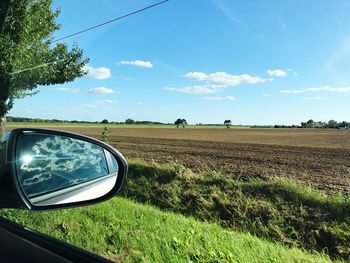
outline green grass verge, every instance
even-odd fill
[[[152,204],[162,209],[182,214],[186,216],[192,216],[203,221],[217,222],[223,226],[232,230],[247,232],[272,241],[277,241],[290,246],[295,246],[312,251],[325,251],[334,259],[350,260],[350,197],[339,195],[329,196],[322,192],[296,182],[276,178],[268,181],[237,178],[216,173],[198,174],[177,164],[169,165],[148,164],[141,161],[131,161],[128,183],[123,195],[139,202]]]
[[[282,245],[269,242],[250,235],[226,230],[214,223],[202,223],[193,219],[167,212],[162,212],[150,206],[138,204],[123,198],[115,198],[107,202],[93,206],[63,210],[44,212],[32,212],[16,210],[1,210],[0,214],[21,224],[43,232],[117,261],[128,262],[330,262],[329,258],[325,255],[308,253],[295,248],[290,249]]]

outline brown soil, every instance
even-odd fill
[[[330,130],[278,129],[212,129],[194,128],[190,129],[160,128],[111,128],[110,144],[122,152],[128,158],[162,163],[177,162],[197,171],[204,171],[213,170],[220,171],[231,176],[236,176],[242,178],[268,178],[274,176],[293,178],[329,192],[339,191],[350,195],[350,131]],[[84,134],[100,139],[103,127],[74,127],[70,126],[64,127],[60,126],[55,128]]]
[[[129,158],[136,158],[148,161],[153,161],[161,163],[178,162],[192,169],[202,171],[214,170],[244,178],[267,178],[273,176],[280,176],[287,177],[310,183],[318,188],[330,191],[335,191],[350,192],[350,150],[344,149],[325,149],[306,147],[294,147],[269,145],[230,143],[203,141],[168,139],[136,138],[134,137],[120,137],[112,136],[111,141],[113,146],[119,149]]]

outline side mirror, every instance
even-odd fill
[[[12,130],[3,140],[2,147],[2,171],[0,180],[8,184],[8,189],[11,189],[11,195],[15,200],[1,206],[10,207],[19,207],[34,210],[41,210],[75,206],[89,204],[103,201],[115,195],[121,190],[127,176],[128,164],[124,157],[116,150],[110,146],[95,139],[77,134],[53,130],[24,128]]]

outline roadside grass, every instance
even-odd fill
[[[263,180],[226,176],[216,172],[206,173],[195,173],[179,164],[160,165],[155,163],[146,163],[142,161],[135,160],[130,162],[128,183],[122,195],[138,202],[154,205],[161,209],[194,217],[202,221],[217,222],[222,226],[231,230],[246,232],[276,242],[280,242],[291,247],[298,247],[312,251],[327,252],[332,259],[350,260],[350,197],[340,195],[328,195],[309,186],[289,180],[278,178]]]
[[[323,254],[306,252],[296,248],[288,248],[280,244],[267,241],[248,234],[225,230],[217,224],[213,223],[198,222],[192,217],[188,218],[168,212],[163,212],[151,206],[139,204],[123,198],[114,198],[110,201],[93,206],[44,212],[34,212],[9,209],[1,210],[0,214],[23,225],[66,241],[116,261],[127,262],[330,262],[329,258]]]

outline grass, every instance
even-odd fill
[[[63,210],[44,212],[32,212],[16,210],[0,210],[2,215],[17,222],[89,250],[114,260],[124,262],[330,262],[329,258],[324,255],[315,253],[311,254],[295,248],[290,249],[282,245],[269,242],[247,234],[225,230],[216,223],[201,223],[192,218],[188,218],[168,212],[162,212],[148,205],[137,204],[124,198],[115,198],[107,202],[93,206]]]
[[[0,214],[20,223],[113,259],[132,262],[137,261],[148,262],[159,261],[234,262],[259,262],[312,261],[327,260],[327,254],[331,259],[350,260],[350,197],[340,195],[328,195],[312,188],[289,180],[278,178],[263,180],[226,176],[217,172],[195,173],[179,164],[162,165],[135,160],[130,162],[128,183],[121,195],[147,205],[136,204],[123,198],[116,198],[110,201],[96,206],[40,213],[11,210],[2,210]],[[149,206],[149,204],[167,212],[166,214]]]
[[[250,233],[269,240],[280,242],[291,247],[295,246],[312,251],[326,252],[334,259],[340,259],[349,260],[350,254],[350,197],[340,195],[329,195],[305,185],[284,179],[276,178],[268,180],[256,180],[230,177],[215,172],[203,174],[195,173],[178,164],[166,165],[151,164],[140,161],[131,161],[128,183],[123,195],[139,202],[152,204],[159,208],[188,216],[192,216],[202,221],[216,222],[228,229]]]

